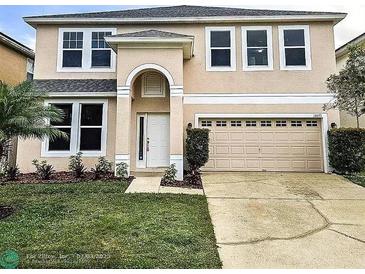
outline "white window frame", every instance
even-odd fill
[[[108,103],[108,99],[82,99],[78,100],[72,99],[50,99],[45,101],[45,105],[56,104],[72,104],[72,119],[71,126],[70,147],[70,151],[48,151],[49,143],[49,138],[45,138],[42,142],[41,149],[41,157],[69,157],[76,154],[78,152],[80,152],[80,146],[81,124],[81,104],[103,104],[103,110],[101,140],[101,151],[81,151],[85,157],[95,157],[106,156],[107,126]],[[96,128],[99,126],[87,126],[91,128]],[[84,128],[85,126],[81,126]]]
[[[242,26],[241,28],[242,46],[242,69],[245,71],[258,71],[273,70],[273,59],[272,38],[272,27],[270,26]],[[255,31],[258,30],[256,31],[265,30],[267,35],[267,51],[268,65],[260,65],[250,66],[248,65],[247,46],[247,31]]]
[[[113,36],[116,32],[116,28],[59,28],[58,41],[58,47],[57,68],[57,72],[116,72],[116,55],[112,49],[111,52],[111,64],[110,68],[100,67],[101,68],[91,66],[91,62],[92,50],[91,46],[92,40],[92,32],[111,32]],[[63,59],[63,32],[83,32],[83,46],[81,50],[82,52],[82,66],[78,68],[66,68],[62,67]]]
[[[153,98],[156,97],[165,97],[166,95],[166,85],[167,85],[165,77],[164,77],[160,74],[157,72],[153,72],[151,73],[158,74],[159,74],[160,78],[161,89],[161,93],[157,94],[151,94],[145,93],[146,87],[146,78],[150,72],[145,72],[142,76],[141,93],[141,97]]]
[[[289,25],[285,26],[278,26],[279,34],[279,40],[280,62],[280,69],[283,70],[310,70],[312,69],[311,64],[311,53],[310,36],[310,32],[309,25]],[[304,30],[305,53],[306,66],[286,66],[285,48],[284,45],[284,30],[298,30],[296,29],[300,29]],[[294,46],[292,47],[287,47],[290,48],[296,48],[299,46]]]
[[[229,26],[225,27],[206,27],[205,29],[206,51],[206,71],[236,71],[236,52],[235,31],[235,27],[233,26]],[[231,44],[229,48],[216,48],[218,49],[230,49],[231,53],[231,61],[230,59],[231,66],[211,66],[211,50],[215,48],[210,46],[210,40],[211,32],[213,31],[230,31],[230,40]]]

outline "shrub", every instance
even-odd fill
[[[49,180],[51,177],[55,172],[53,165],[49,164],[48,165],[46,160],[44,160],[40,162],[38,160],[34,159],[32,162],[32,163],[36,168],[37,173],[39,177],[43,180]]]
[[[12,181],[17,179],[17,178],[20,174],[19,168],[16,166],[12,166],[7,163],[4,166],[4,175],[8,181],[9,180]]]
[[[177,171],[176,166],[175,164],[171,164],[165,171],[165,172],[162,177],[162,181],[168,184],[172,184],[176,181],[176,177]]]
[[[74,172],[76,178],[80,178],[84,173],[86,170],[81,157],[82,157],[82,152],[78,152],[76,155],[72,155],[69,159],[70,159],[69,165],[68,167],[70,171]]]
[[[208,162],[209,158],[209,129],[193,128],[195,129],[187,129],[186,150],[186,158],[190,169],[193,174],[195,173],[203,166]]]
[[[100,177],[101,175],[105,175],[112,172],[112,162],[110,162],[104,157],[99,157],[98,159],[98,163],[94,166],[96,167],[91,169],[91,170],[94,174],[95,179],[101,178]]]
[[[336,171],[342,174],[349,173],[359,172],[364,170],[365,164],[365,129],[345,128],[341,128],[337,129],[331,129],[328,133],[329,157],[329,162],[331,166]]]
[[[124,163],[125,162],[121,162],[117,164],[116,165],[116,175],[119,177],[121,177],[125,179],[128,178],[128,164]]]

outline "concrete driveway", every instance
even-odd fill
[[[365,268],[365,189],[349,182],[341,177],[336,175],[309,173],[271,173],[259,172],[236,173],[208,173],[203,175],[203,183],[217,240],[219,253],[222,260],[224,268]]]

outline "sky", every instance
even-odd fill
[[[71,5],[67,6],[55,5],[50,6],[40,5],[36,6],[18,5],[0,5],[0,31],[10,36],[29,47],[34,49],[35,45],[35,30],[24,22],[22,18],[24,16],[52,14],[86,12],[115,10],[128,9],[146,7],[151,7],[151,5],[102,5]],[[333,1],[334,4],[328,4],[324,5],[322,1],[318,0],[317,3],[312,1],[306,1],[307,5],[292,5],[285,1],[275,0],[276,6],[265,1],[255,0],[253,4],[230,6],[231,7],[267,9],[302,10],[325,11],[331,11],[344,12],[348,13],[347,17],[334,27],[335,35],[335,44],[337,48],[357,36],[365,32],[365,2],[360,4],[361,1],[355,2],[348,0],[343,0]],[[199,2],[200,5],[214,5],[209,3]],[[250,1],[245,1],[245,3],[250,3]]]

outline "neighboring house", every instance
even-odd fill
[[[173,163],[178,167],[178,178],[182,179],[185,130],[187,126],[210,128],[210,159],[204,170],[213,171],[297,171],[328,172],[326,132],[330,123],[339,123],[339,113],[335,110],[324,112],[321,107],[334,96],[327,93],[325,81],[336,69],[333,26],[347,15],[342,13],[262,10],[190,6],[175,6],[104,12],[26,17],[25,21],[37,29],[35,76],[36,88],[49,92],[48,104],[53,104],[67,112],[63,123],[53,125],[69,134],[70,140],[23,140],[19,141],[18,164],[22,171],[32,171],[32,158],[46,159],[59,170],[66,170],[70,155],[82,150],[88,168],[94,164],[98,156],[106,156],[110,161],[127,163],[132,173],[159,171]]]
[[[345,44],[337,49],[336,52],[337,74],[341,69],[343,69],[348,59],[348,46],[353,45],[357,45],[363,47],[365,47],[365,33],[363,33]],[[356,127],[356,117],[353,116],[344,111],[340,111],[340,126],[343,127]],[[365,116],[361,116],[359,121],[360,123],[360,127],[365,128]]]
[[[12,38],[1,32],[0,33],[0,81],[12,86],[18,85],[20,83],[26,80],[33,80],[34,55],[33,50],[20,43]],[[11,151],[8,160],[11,164],[15,164],[16,160],[16,156],[17,142],[15,138],[11,144]]]

